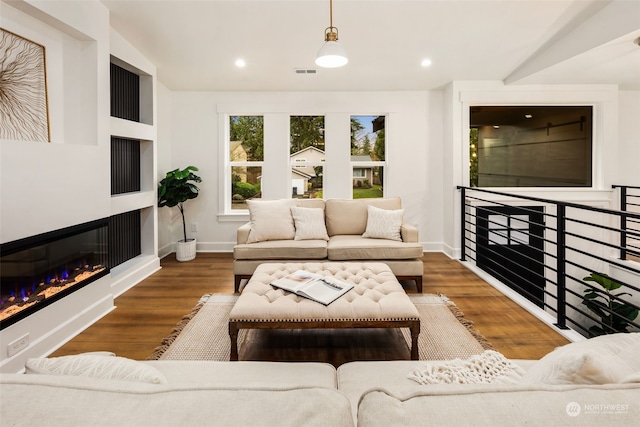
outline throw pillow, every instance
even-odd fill
[[[567,384],[602,384],[631,382],[635,379],[633,375],[640,370],[640,362],[637,357],[640,352],[640,333],[604,335],[580,342],[572,343],[559,347],[545,356],[529,369],[522,379],[522,383]]]
[[[379,208],[369,205],[368,210],[367,225],[363,237],[367,238],[390,239],[388,240],[402,241],[401,234],[401,227],[403,220],[404,209],[392,210],[388,210]]]
[[[95,354],[81,354],[49,358],[36,358],[28,359],[26,363],[26,374],[64,375],[96,378],[135,381],[156,384],[164,384],[168,381],[157,369],[142,362],[120,357]]]
[[[291,207],[291,213],[294,220],[295,232],[295,240],[329,240],[326,228],[324,216],[324,209],[320,208],[313,208]]]
[[[247,243],[253,243],[272,240],[290,240],[294,238],[295,234],[294,224],[290,208],[295,207],[296,203],[295,199],[284,199],[282,200],[247,200],[250,217],[250,230]]]

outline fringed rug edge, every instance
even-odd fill
[[[475,329],[474,322],[469,320],[464,317],[464,313],[458,308],[454,302],[449,299],[446,295],[442,294],[437,294],[460,323],[463,325],[482,347],[485,350],[496,350],[490,343],[479,331]]]
[[[186,314],[174,327],[170,334],[163,338],[161,345],[155,348],[153,353],[146,360],[159,360],[178,336],[182,332],[186,326],[198,313],[211,296],[211,294],[205,294],[200,299],[196,305],[193,308],[190,313]]]

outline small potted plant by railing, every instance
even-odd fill
[[[582,303],[591,311],[600,317],[602,324],[592,326],[588,329],[591,337],[607,334],[612,334],[622,332],[627,332],[631,322],[637,318],[639,312],[637,308],[625,302],[615,299],[625,295],[632,296],[627,292],[612,293],[623,285],[604,273],[592,273],[583,279],[584,281],[595,282],[600,285],[603,289],[588,287],[584,290],[585,294]]]
[[[183,239],[178,241],[176,245],[176,259],[179,261],[189,261],[194,259],[196,255],[196,238],[187,238],[186,229],[186,224],[184,212],[184,203],[188,200],[196,198],[199,194],[199,188],[194,184],[202,182],[201,178],[193,173],[199,169],[194,166],[189,166],[182,170],[178,169],[168,172],[165,177],[158,183],[158,207],[173,207],[177,206],[182,216],[183,234]]]

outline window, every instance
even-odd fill
[[[488,219],[489,223],[489,245],[529,245],[529,217],[526,215],[514,215],[510,216],[500,215],[489,215]]]
[[[290,116],[290,153],[292,197],[303,198],[323,198],[323,165],[325,161],[324,116]]]
[[[354,168],[353,171],[353,177],[356,178],[365,178],[366,176],[366,169],[364,168]]]
[[[352,178],[353,191],[352,195],[353,199],[362,198],[383,197],[383,191],[385,156],[385,116],[351,116],[351,162],[353,167]]]
[[[470,159],[470,186],[489,187],[590,187],[592,183],[592,106],[475,106],[470,108],[470,121],[471,127],[469,147]]]
[[[261,189],[262,165],[264,158],[264,125],[262,116],[229,116],[229,168],[231,187],[231,209],[247,209],[246,200],[256,197],[260,197]]]
[[[252,106],[233,105],[234,111],[219,111],[220,134],[224,141],[219,158],[220,184],[219,201],[221,208],[219,219],[232,221],[248,213],[247,199],[264,197],[323,198],[328,196],[325,182],[332,186],[331,197],[383,197],[384,174],[386,165],[385,154],[385,126],[386,116],[357,116],[346,113],[334,114],[336,119],[329,123],[333,137],[330,156],[327,160],[325,150],[325,127],[327,123],[324,115],[292,115],[288,113],[256,111]],[[331,180],[325,180],[324,172],[331,169]],[[350,135],[346,131],[347,123],[351,124]],[[333,162],[330,168],[324,168],[327,161]]]

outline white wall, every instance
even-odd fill
[[[420,227],[420,240],[429,248],[440,248],[442,239],[440,219],[442,215],[439,184],[442,168],[440,143],[441,97],[439,93],[417,92],[178,92],[172,93],[171,158],[170,168],[184,167],[193,164],[200,168],[202,180],[201,195],[185,205],[188,225],[192,222],[198,222],[198,251],[231,251],[235,242],[237,227],[248,219],[246,215],[234,218],[218,216],[221,212],[219,193],[219,158],[223,141],[218,112],[223,111],[237,114],[268,113],[276,119],[274,128],[264,132],[274,135],[273,140],[266,136],[265,146],[270,145],[279,152],[288,153],[288,115],[303,114],[325,115],[328,167],[333,148],[336,162],[341,162],[340,149],[349,146],[349,115],[388,114],[386,139],[388,168],[385,196],[401,196],[405,210],[405,220]],[[343,176],[351,183],[351,171],[345,163],[328,172],[325,190],[326,198],[350,197],[350,187],[345,190]],[[179,219],[176,211],[172,218],[160,217],[160,227],[171,227],[174,241],[179,238]],[[290,197],[288,184],[282,186],[282,194],[273,194],[267,197]],[[289,180],[288,168],[280,168],[269,165],[275,171],[284,170],[282,179]],[[286,154],[280,160],[283,165],[289,160]]]
[[[171,168],[172,148],[173,137],[172,132],[172,93],[163,84],[158,84],[157,93],[158,98],[157,107],[157,116],[158,120],[157,133],[157,181],[160,181]],[[173,250],[171,245],[173,241],[169,224],[172,212],[172,209],[166,208],[158,209],[158,253],[161,258]]]
[[[640,118],[640,91],[621,91],[619,94],[619,106],[618,110],[619,118],[618,145],[619,143],[617,165],[611,173],[615,175],[615,180],[614,184],[634,186],[640,186],[640,130],[638,124],[638,118]]]

